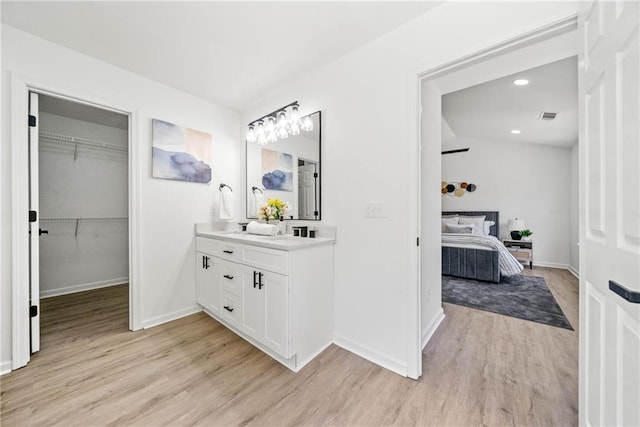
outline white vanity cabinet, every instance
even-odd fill
[[[196,240],[197,268],[197,301],[207,313],[266,353],[294,371],[298,370],[331,344],[333,336],[333,239],[285,239],[228,234],[210,232],[197,234]]]

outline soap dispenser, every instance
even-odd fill
[[[279,234],[282,235],[286,234],[286,225],[284,221],[284,218],[281,216],[278,223]]]

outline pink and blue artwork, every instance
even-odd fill
[[[152,123],[153,130],[152,159],[152,177],[157,178],[202,183],[210,183],[212,175],[211,163],[211,143],[212,139],[210,134],[180,126],[153,118]]]
[[[266,149],[262,149],[262,184],[264,189],[280,191],[293,191],[293,159],[291,154],[283,153]]]

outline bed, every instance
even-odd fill
[[[494,222],[487,230],[489,235],[451,234],[443,232],[442,237],[442,274],[452,276],[492,282],[496,283],[500,282],[501,275],[510,275],[519,273],[522,269],[522,265],[509,253],[499,239],[499,212],[495,211],[442,211],[442,216],[476,217],[484,216],[486,221]]]

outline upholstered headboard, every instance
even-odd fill
[[[485,216],[485,221],[494,221],[495,225],[490,227],[490,234],[498,238],[500,237],[499,230],[499,211],[447,211],[442,213],[442,215],[476,216]]]

